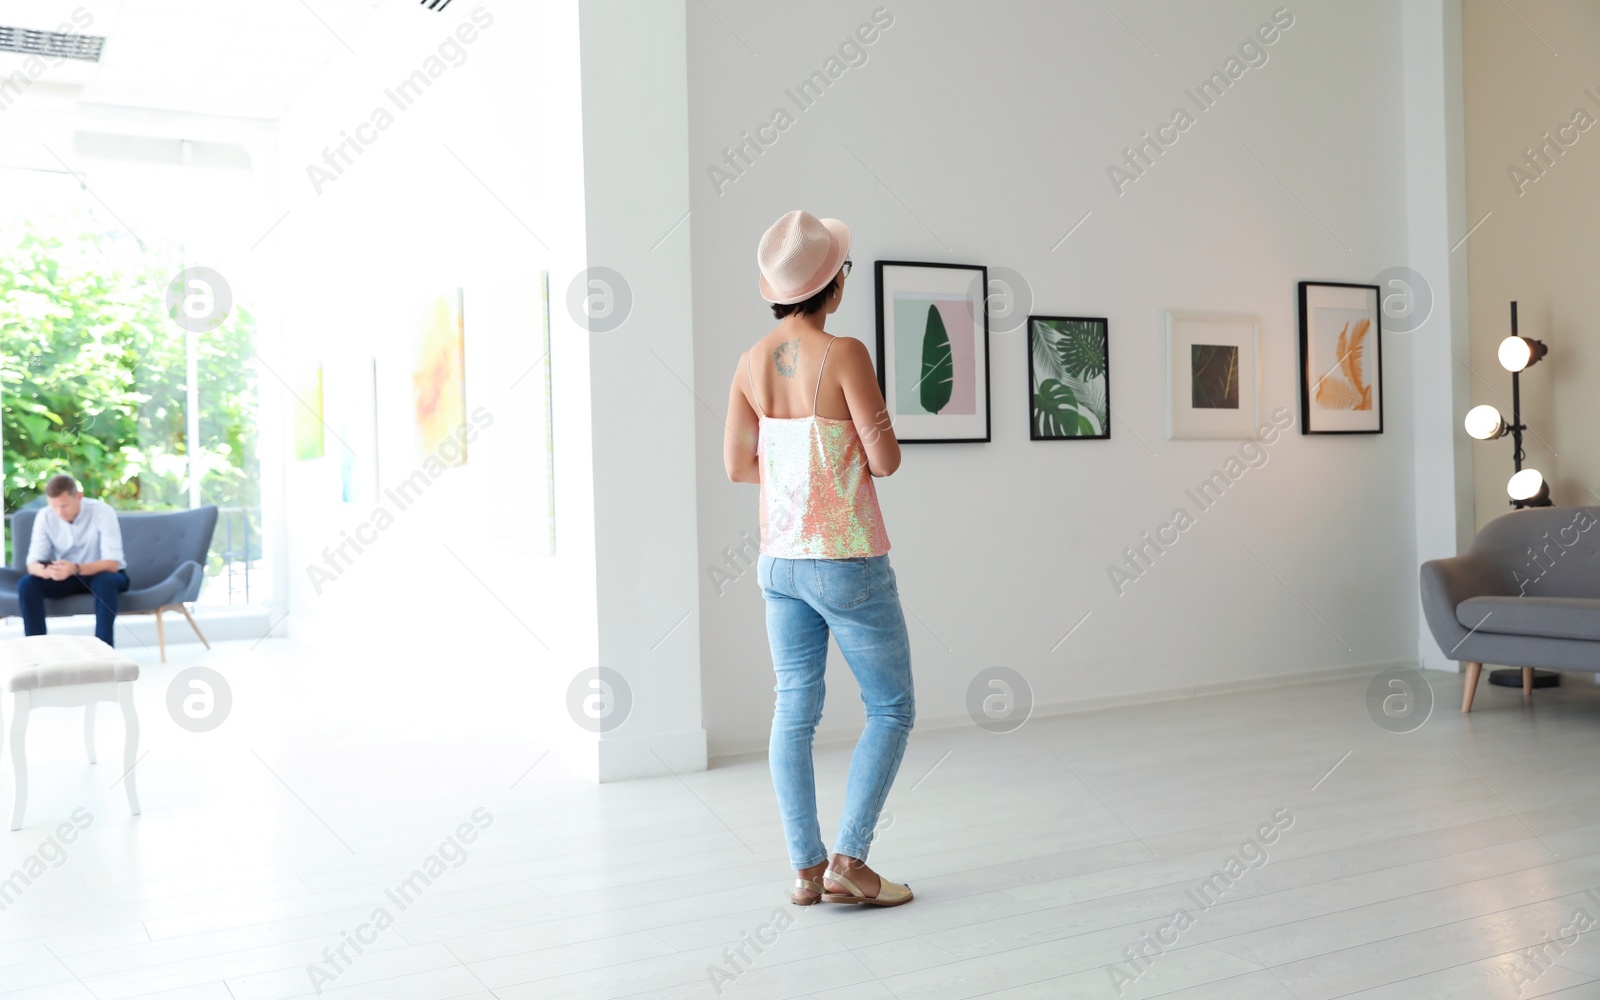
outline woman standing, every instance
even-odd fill
[[[791,901],[806,906],[820,901],[890,906],[911,901],[910,888],[880,878],[865,862],[882,807],[897,773],[915,714],[908,636],[888,555],[889,546],[872,479],[896,472],[901,458],[869,354],[862,342],[825,333],[825,319],[837,309],[851,265],[849,229],[841,222],[793,210],[768,229],[759,243],[760,292],[781,322],[742,356],[730,388],[724,454],[727,473],[733,482],[759,483],[761,552],[757,573],[766,603],[769,640],[777,682],[769,759],[791,859],[798,875]],[[828,637],[833,634],[859,684],[867,720],[852,759],[840,830],[831,861],[820,838],[812,757],[813,734],[822,714]]]

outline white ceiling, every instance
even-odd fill
[[[28,28],[57,29],[78,8],[87,8],[95,19],[86,32],[108,36],[99,66],[72,66],[71,82],[85,81],[75,97],[87,102],[213,115],[277,119],[321,66],[356,43],[361,28],[380,2],[407,2],[411,0],[27,0],[0,0],[0,22]]]

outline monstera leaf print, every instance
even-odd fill
[[[1106,371],[1104,344],[1097,330],[1088,323],[1074,322],[1065,324],[1053,344],[1064,372],[1079,380],[1095,379]]]
[[[950,402],[953,390],[953,363],[951,343],[944,324],[936,306],[930,303],[923,343],[921,376],[919,386],[921,407],[930,413],[937,413]]]
[[[1108,423],[1106,339],[1103,325],[1094,321],[1035,319],[1033,326],[1030,347],[1035,378],[1034,415],[1038,437],[1103,436]]]
[[[1087,381],[1076,379],[1068,375],[1061,380],[1073,393],[1077,399],[1080,407],[1096,425],[1096,434],[1102,434],[1109,420],[1106,392],[1106,381],[1104,374]]]
[[[1051,438],[1096,436],[1101,433],[1092,417],[1081,408],[1077,396],[1071,388],[1062,382],[1054,379],[1046,379],[1039,387],[1034,400],[1038,436]]]

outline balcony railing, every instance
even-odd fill
[[[208,580],[202,592],[200,604],[251,604],[251,572],[262,556],[259,526],[260,507],[219,507],[219,522],[212,543],[207,569]],[[225,588],[226,601],[218,600]]]

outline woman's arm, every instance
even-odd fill
[[[865,448],[871,473],[879,477],[892,475],[901,464],[901,452],[888,411],[879,386],[871,357],[864,344],[854,338],[840,337],[835,341],[830,359],[834,361],[850,414]]]
[[[727,474],[731,482],[760,484],[758,459],[756,451],[759,431],[758,417],[745,394],[740,381],[744,360],[742,355],[730,386],[724,441],[724,461]]]

